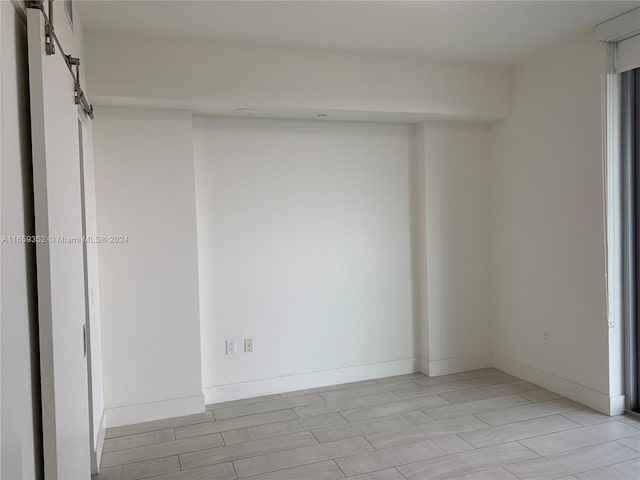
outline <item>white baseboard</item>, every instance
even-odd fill
[[[491,367],[491,354],[487,353],[476,354],[454,357],[433,361],[429,361],[425,358],[421,358],[421,372],[431,377],[456,373],[478,369]]]
[[[354,366],[257,380],[209,387],[204,388],[205,403],[209,404],[255,397],[259,396],[333,385],[411,373],[417,371],[417,359],[409,358],[400,360]]]
[[[106,433],[107,423],[105,411],[103,411],[99,427],[96,448],[97,469],[99,474],[104,445],[104,442]]]
[[[610,406],[609,411],[610,411],[609,415],[613,416],[618,415],[623,415],[626,409],[626,399],[625,395],[618,395],[616,396],[609,396],[610,403],[609,401]]]
[[[493,367],[545,388],[576,402],[582,404],[607,415],[621,415],[624,411],[624,395],[610,396],[601,392],[548,372],[497,353],[493,353]]]
[[[113,427],[145,422],[167,418],[200,413],[204,412],[204,396],[200,394],[193,396],[133,405],[105,409],[105,414],[108,426]]]

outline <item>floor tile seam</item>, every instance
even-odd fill
[[[285,407],[285,408],[274,410],[270,410],[262,412],[250,413],[249,414],[219,419],[214,420],[213,422],[220,422],[232,420],[251,416],[256,415],[266,414],[288,410],[292,410],[294,414],[296,413],[294,409],[299,407]],[[192,424],[188,425],[178,426],[174,428],[190,427]],[[282,421],[289,421],[280,419],[269,423],[276,423]],[[212,421],[198,423],[193,425],[199,425],[203,423],[212,423]],[[299,418],[309,418],[307,417],[300,417],[296,415]],[[290,420],[295,420],[295,418],[291,418]],[[254,426],[260,426],[259,424]],[[242,427],[245,428],[250,428],[248,427]]]
[[[504,442],[500,442],[495,444],[485,445],[481,447],[474,447],[477,448],[482,448],[490,446],[499,445],[503,443],[507,443],[512,441],[516,441],[518,442],[553,434],[567,432],[572,430],[576,430],[580,428],[584,428],[584,426],[577,424],[577,426],[573,426],[564,430],[559,430],[561,431],[540,434],[527,437],[520,438],[516,440],[511,440]],[[495,427],[489,427],[492,428],[499,428],[508,425],[512,425],[518,422],[512,422],[514,423],[505,424]],[[480,429],[476,430],[471,430],[468,432],[462,432],[461,434],[474,432],[475,431],[482,430]],[[566,419],[570,421],[572,420]]]
[[[235,462],[248,459],[274,454],[293,451],[299,448],[305,448],[329,444],[335,442],[328,442],[322,443],[318,442],[317,444],[311,445],[306,445],[301,447],[297,447],[281,450],[264,453],[253,454],[246,457],[242,457],[230,460],[223,460],[223,461],[210,464],[202,465],[185,469],[186,470],[191,470],[197,468],[201,468],[206,466],[215,465],[227,462]],[[178,455],[185,455],[191,453],[195,453],[203,450],[199,450],[192,452],[186,452]],[[317,462],[312,463],[319,463],[323,461],[327,461],[331,460],[335,461],[335,458],[324,460]],[[358,453],[352,455],[348,455],[344,457],[335,457],[337,458],[345,458],[349,456],[358,455]],[[352,437],[348,439],[362,438],[362,436],[358,437]],[[375,453],[373,452],[360,452],[363,453]],[[290,468],[295,468],[297,467],[288,467]],[[304,465],[310,465],[309,463]],[[264,472],[267,473],[272,473],[270,472]]]
[[[419,411],[426,414],[426,411],[419,409],[422,407],[416,407],[416,409],[404,410],[395,413],[387,414],[377,417],[373,417],[350,421],[346,416],[342,415],[344,413],[353,412],[372,408],[383,407],[388,406],[394,403],[398,403],[396,400],[395,402],[383,403],[383,404],[367,406],[368,407],[360,407],[352,409],[341,410],[339,413],[350,423],[356,423],[362,421],[374,420],[380,418],[382,418],[394,415],[401,415],[401,414],[418,412]],[[454,405],[449,403],[448,405],[442,405],[432,408],[437,408],[449,406]]]
[[[557,455],[563,455],[598,446],[613,443],[617,443],[617,441],[605,441],[597,444],[589,445],[582,446],[568,451],[558,452],[552,454],[546,455],[538,455],[538,458],[534,458],[508,464],[502,465],[506,469],[511,466],[514,466],[530,461],[542,459],[547,459],[550,457]],[[640,458],[640,452],[636,451],[637,455],[624,461],[632,460],[636,458]],[[614,465],[621,462],[616,462],[606,466]],[[597,467],[592,470],[605,467]],[[515,473],[510,470],[510,472],[517,476]],[[632,450],[634,450],[629,447],[626,447]],[[623,447],[625,445],[619,444]],[[574,475],[573,473],[568,475]]]
[[[269,413],[279,411],[298,408],[315,405],[320,405],[328,402],[324,401],[300,405],[284,407],[275,409],[249,413],[241,415],[235,415],[230,417],[220,418],[215,417],[215,413],[212,412],[216,421],[229,420],[234,418],[238,418],[243,417],[265,413]],[[226,407],[229,408],[237,408],[235,407]],[[258,405],[256,404],[250,404],[253,405]]]
[[[640,455],[640,450],[636,450],[635,448],[628,446],[619,441],[624,439],[619,439],[614,441],[620,445],[635,451],[639,453]]]
[[[235,464],[234,462],[275,454],[289,452],[297,449],[298,448],[304,448],[311,447],[319,445],[325,445],[332,442],[328,442],[323,444],[311,445],[289,449],[265,453],[254,455],[248,457],[244,457],[232,460],[227,460],[218,463],[224,463],[229,461]],[[358,453],[341,457],[329,458],[324,460],[316,461],[310,463],[273,471],[274,472],[265,472],[254,475],[247,477],[237,477],[240,478],[249,478],[254,476],[272,473],[279,471],[289,470],[295,468],[311,465],[328,461],[332,461],[337,464],[336,460],[341,458],[345,458],[363,453],[375,453],[373,452],[361,452]],[[208,465],[200,465],[200,466],[187,469],[187,470],[191,470],[195,468],[200,468],[204,466],[210,466]],[[352,437],[355,438],[361,438],[359,437]],[[209,465],[215,465],[214,463]]]
[[[542,405],[540,404],[561,400],[569,400],[564,397],[562,399],[558,399],[550,400],[548,402],[530,403],[526,404],[503,408],[478,412],[468,415],[480,415],[497,412],[505,411],[517,408],[533,406]],[[495,427],[532,419],[537,418],[541,418],[546,416],[557,415],[561,415],[564,413],[586,410],[589,408],[580,408],[582,409],[571,410],[563,412],[556,412],[546,413],[542,415],[535,417],[527,418],[501,424],[493,425],[489,424],[489,426]],[[484,423],[489,423],[479,418],[479,420],[484,421]],[[428,413],[428,411],[424,411],[424,413]],[[439,408],[438,406],[433,408]],[[455,418],[454,416],[449,418]]]
[[[215,450],[219,448],[232,447],[247,442],[242,442],[242,443],[226,445],[222,445],[215,447],[208,447],[204,448],[181,453],[175,453],[158,457],[150,458],[141,460],[141,459],[130,462],[110,466],[104,468],[111,468],[154,460],[176,456],[177,456],[181,464],[180,456],[210,450]],[[311,445],[307,445],[303,447],[298,447],[281,450],[273,452],[252,455],[249,457],[242,457],[236,460],[258,456],[267,455],[273,453],[278,453],[293,450],[297,448],[304,448],[323,444],[317,441],[314,435],[314,439],[318,443]],[[223,461],[205,465],[201,465],[197,467],[193,467],[185,470],[190,470],[194,468],[199,468],[205,466],[214,465],[227,462],[236,461],[234,460],[223,460]],[[197,437],[188,437],[192,439]],[[303,432],[295,432],[299,434]],[[278,436],[284,436],[283,434]],[[272,438],[271,436],[266,438]]]
[[[341,424],[331,425],[315,428],[314,429],[308,428],[293,432],[288,432],[265,436],[265,437],[247,440],[240,442],[231,443],[227,444],[223,434],[238,431],[244,430],[252,428],[257,428],[270,425],[274,425],[281,422],[277,421],[272,423],[258,425],[220,432],[225,442],[225,446],[229,446],[240,445],[247,442],[263,440],[280,437],[288,435],[293,435],[301,433],[307,432],[311,433],[314,437],[313,430],[318,430],[326,428],[332,428],[336,427],[345,426],[345,424],[339,423]],[[303,418],[297,418],[299,419],[294,419],[282,421],[283,423],[286,422],[299,420],[303,420]],[[196,438],[194,437],[187,437],[190,438]]]
[[[449,392],[441,392],[432,394],[422,395],[425,396],[453,393],[457,393],[476,389],[485,388],[495,387],[496,385],[489,384],[491,385],[469,387],[465,387],[458,390],[452,390]],[[465,379],[454,382],[440,383],[435,385],[451,385],[457,383],[472,380],[470,379]],[[402,392],[416,389],[413,387],[407,388],[399,389],[398,392]],[[426,388],[434,385],[417,385],[421,388]]]
[[[155,457],[150,459],[138,460],[121,464],[112,465],[108,466],[101,466],[100,471],[122,467],[129,465],[133,465],[137,463],[141,463],[154,461],[174,457],[179,457],[179,454],[172,454],[168,455],[164,455],[159,457]],[[100,478],[99,476],[98,474],[98,478]]]
[[[264,426],[271,425],[278,423],[282,421],[285,422],[289,420],[281,420],[270,423],[255,425],[253,426],[237,428],[230,430],[226,430],[218,432],[208,433],[204,433],[181,438],[178,440],[184,440],[193,438],[197,438],[209,435],[217,434],[222,435],[223,433],[227,433],[245,429]],[[236,443],[232,443],[231,445],[236,445]],[[296,420],[295,418],[290,420]],[[268,436],[263,438],[269,438]],[[243,441],[238,443],[244,443]],[[300,433],[298,432],[292,432],[295,433]],[[224,441],[224,436],[223,439]]]
[[[167,443],[193,439],[208,436],[219,435],[223,443],[224,444],[217,447],[208,447],[205,449],[215,448],[219,448],[225,446],[224,442],[224,438],[220,432],[215,432],[206,434],[189,437],[182,438],[168,441],[145,445],[120,449],[107,452],[104,452],[103,456],[109,454],[123,451],[127,450],[127,451],[135,449],[158,446],[167,444]],[[176,453],[171,455],[177,455]],[[163,456],[158,458],[164,458]]]
[[[104,454],[116,452],[124,450],[129,450],[133,448],[145,447],[150,446],[160,445],[166,443],[177,440],[175,437],[175,428],[167,428],[159,430],[156,431],[172,430],[173,439],[152,443],[142,445],[138,445],[133,447],[127,447],[119,448],[111,450],[103,450]],[[131,436],[144,434],[147,433],[154,433],[152,432],[143,432],[139,434],[132,434]],[[123,438],[127,436],[117,437],[118,438]],[[113,440],[111,439],[104,439],[107,440]]]
[[[638,435],[633,433],[632,435],[624,437],[606,440],[591,444],[586,445],[582,445],[578,447],[572,448],[565,450],[553,452],[546,455],[538,454],[542,457],[545,457],[558,454],[562,454],[566,453],[571,452],[585,448],[592,447],[609,443],[616,442],[623,446],[632,450],[636,450],[623,444],[619,441]],[[519,443],[529,439],[521,439],[516,441]],[[576,430],[576,428],[573,428],[565,431]],[[541,437],[545,435],[540,435],[536,437]],[[553,432],[556,433],[564,433],[562,432]],[[585,428],[584,426],[579,428]],[[522,445],[528,448],[526,445]],[[535,436],[531,438],[536,438]]]
[[[207,423],[211,423],[217,420],[212,417],[211,419],[205,420],[201,422],[191,423],[184,425],[180,425],[168,426],[163,428],[159,428],[151,430],[146,430],[135,433],[132,433],[108,437],[105,436],[105,440],[111,440],[117,438],[119,438],[136,435],[156,432],[164,430],[171,428],[178,428],[185,427]],[[126,426],[132,426],[136,424],[132,424],[130,425],[123,425]],[[121,428],[119,427],[111,427],[114,428]],[[163,421],[162,420],[157,421]]]

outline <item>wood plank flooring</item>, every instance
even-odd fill
[[[357,480],[598,480],[640,480],[640,422],[630,417],[608,417],[539,387],[494,369],[483,369],[433,378],[415,374],[351,383],[209,405],[205,413],[107,429],[100,474],[92,480],[236,480],[335,480],[347,478]]]

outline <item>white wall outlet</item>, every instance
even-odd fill
[[[545,330],[544,333],[544,344],[546,345],[550,345],[550,334],[551,334],[550,330]]]
[[[253,339],[249,338],[245,338],[244,341],[244,352],[247,353],[253,352],[253,346],[254,348]]]
[[[226,353],[227,355],[231,355],[236,354],[236,345],[235,340],[227,340],[226,343]]]

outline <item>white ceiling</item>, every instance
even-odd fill
[[[76,1],[85,30],[202,39],[222,42],[320,51],[439,58],[507,65],[515,64],[525,59],[535,50],[573,33],[640,6],[640,1],[393,1],[380,2],[352,1],[333,2],[309,1],[288,2],[272,1],[130,1],[100,0],[96,1]]]

